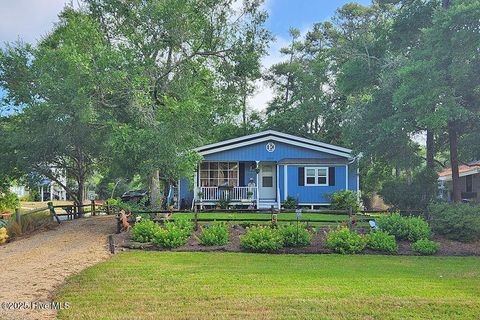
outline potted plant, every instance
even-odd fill
[[[204,193],[200,191],[197,193],[197,195],[200,200],[203,199]]]
[[[252,191],[248,191],[247,194],[247,198],[250,199],[251,199],[254,193]]]

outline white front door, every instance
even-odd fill
[[[273,163],[260,163],[259,186],[259,199],[276,199],[276,165]]]

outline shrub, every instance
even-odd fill
[[[377,219],[377,223],[380,230],[384,231],[392,235],[394,235],[397,240],[407,240],[414,241],[430,237],[431,233],[431,229],[427,222],[423,218],[419,217],[403,217],[397,213],[392,214],[383,216]]]
[[[17,206],[18,200],[18,198],[16,194],[8,191],[4,193],[0,193],[0,213],[9,209],[13,209]]]
[[[297,207],[297,203],[296,199],[288,195],[287,200],[284,201],[283,206],[284,209],[295,209]]]
[[[335,210],[349,210],[350,208],[354,211],[358,211],[360,208],[360,204],[356,193],[350,190],[345,190],[347,191],[338,191],[329,196],[331,203],[331,208]]]
[[[135,242],[136,241],[144,243],[153,241],[154,235],[160,228],[160,226],[156,223],[152,221],[148,220],[143,220],[143,219],[139,222],[135,223],[131,231],[132,233],[132,238]]]
[[[372,250],[393,253],[397,252],[398,248],[396,241],[394,236],[387,233],[388,232],[380,231],[375,232],[371,232],[365,236],[366,242],[366,247]]]
[[[34,231],[47,226],[53,223],[53,219],[48,210],[39,212],[31,213],[25,213],[21,215],[21,222],[19,225],[16,221],[15,218],[11,218],[6,228],[9,235],[11,239],[15,238],[23,234],[27,234]]]
[[[240,242],[242,247],[248,250],[255,252],[272,252],[279,249],[283,247],[283,241],[281,235],[277,229],[273,229],[269,227],[258,226],[247,229],[246,235],[240,236]]]
[[[438,252],[438,251],[440,247],[439,243],[426,239],[420,239],[412,244],[411,247],[412,250],[419,253],[423,255],[432,255]]]
[[[296,247],[307,246],[311,244],[312,235],[306,228],[305,224],[302,224],[297,227],[295,224],[288,224],[290,225],[283,226],[278,229],[283,241],[283,245],[286,247]],[[298,231],[298,237],[297,234],[297,229]]]
[[[361,252],[365,247],[366,243],[365,238],[355,232],[350,231],[348,228],[344,227],[334,231],[327,232],[326,242],[326,246],[330,249],[338,253],[345,254],[351,254]]]
[[[174,222],[167,222],[163,227],[156,231],[153,237],[152,241],[156,246],[164,248],[174,248],[179,247],[186,244],[192,232],[193,228],[193,224],[189,220],[183,219],[179,219]]]
[[[467,204],[462,204],[436,203],[430,205],[431,224],[433,231],[437,234],[443,235],[450,239],[466,242],[472,241],[480,239],[480,208]]]
[[[228,225],[224,223],[215,223],[203,229],[199,239],[201,244],[206,246],[219,245],[226,245],[229,241],[229,234]]]

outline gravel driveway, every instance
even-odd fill
[[[7,302],[50,302],[54,291],[64,282],[65,278],[101,261],[106,259],[110,256],[107,243],[107,235],[115,232],[114,216],[99,216],[64,222],[53,229],[35,234],[30,237],[12,242],[6,245],[0,246],[0,303]],[[56,312],[52,310],[5,310],[4,304],[0,309],[0,319],[54,319]]]

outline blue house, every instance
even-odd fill
[[[203,146],[195,149],[204,159],[198,166],[194,176],[193,191],[186,178],[181,178],[179,186],[179,196],[183,203],[189,203],[193,206],[215,206],[221,198],[228,199],[230,205],[245,206],[260,208],[281,207],[283,202],[289,197],[293,197],[299,205],[314,208],[330,204],[328,195],[341,190],[359,191],[358,163],[351,150],[345,148],[271,130],[258,133]]]

